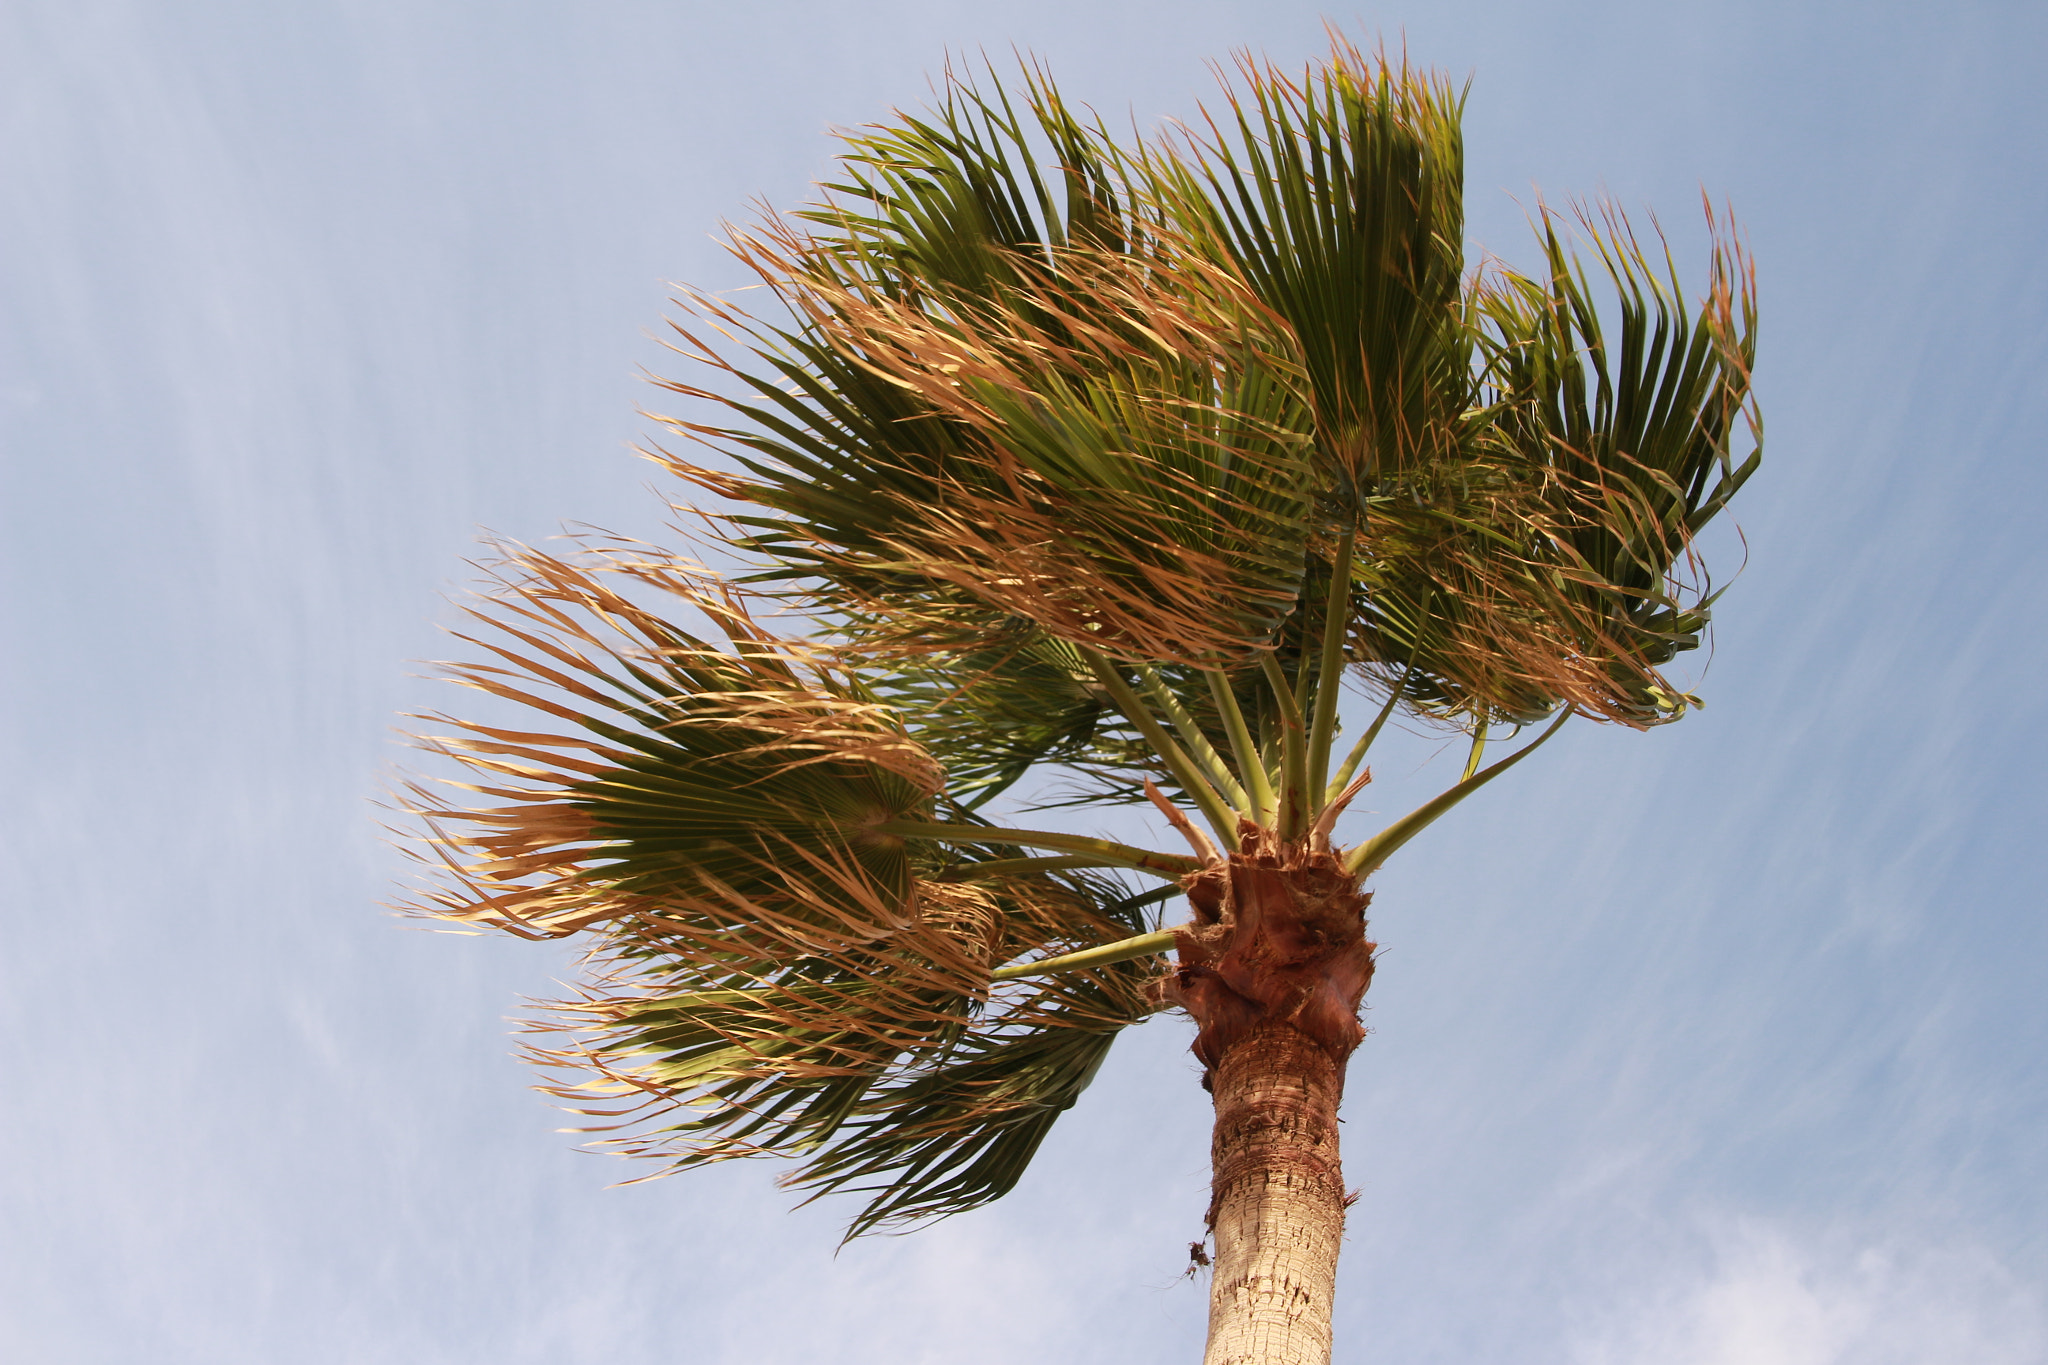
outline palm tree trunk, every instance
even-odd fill
[[[1249,825],[1240,828],[1239,849],[1182,881],[1195,919],[1176,931],[1177,967],[1159,986],[1161,995],[1185,1007],[1200,1026],[1193,1050],[1208,1068],[1204,1083],[1215,1099],[1210,1220],[1216,1243],[1206,1365],[1329,1365],[1335,1275],[1346,1209],[1336,1120],[1346,1060],[1363,1036],[1356,1012],[1373,973],[1373,944],[1365,938],[1366,897],[1331,849],[1279,841]]]
[[[1329,1365],[1332,1338],[1331,1316],[1345,1208],[1336,1117],[1343,1069],[1324,1046],[1286,1023],[1258,1025],[1222,1058],[1211,1079],[1216,1115],[1212,1142],[1213,1190],[1210,1220],[1216,1245],[1205,1365]]]

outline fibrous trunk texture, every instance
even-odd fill
[[[1371,977],[1373,944],[1364,938],[1366,898],[1330,850],[1276,842],[1260,830],[1241,830],[1240,849],[1185,883],[1196,920],[1177,935],[1178,968],[1161,983],[1162,994],[1189,1009],[1200,1029],[1194,1046],[1215,1101],[1210,1224],[1216,1242],[1206,1365],[1329,1365],[1331,1313],[1345,1209],[1337,1120],[1345,1063],[1363,1035],[1356,1012]]]
[[[1206,1365],[1327,1365],[1331,1355],[1331,1315],[1345,1213],[1336,1116],[1342,1070],[1324,1048],[1283,1023],[1256,1027],[1225,1055],[1212,1077],[1216,1115],[1212,1145],[1213,1193],[1210,1217],[1215,1246]]]

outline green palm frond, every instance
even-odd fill
[[[1023,72],[1029,118],[1021,117],[991,69],[991,95],[971,80],[948,79],[940,106],[927,117],[903,115],[898,123],[868,127],[846,136],[841,179],[823,186],[832,201],[798,212],[796,217],[828,227],[840,253],[856,265],[850,270],[895,296],[1000,297],[1022,267],[1051,265],[1053,252],[1069,246],[1121,251],[1130,237],[1124,209],[1130,197],[1126,157],[1099,121],[1084,121],[1067,105],[1042,67],[1027,67]]]
[[[837,235],[819,236],[780,220],[735,238],[735,250],[802,320],[801,329],[769,329],[710,299],[696,307],[728,334],[742,335],[790,391],[747,377],[759,398],[727,403],[752,429],[677,425],[732,452],[746,476],[725,475],[670,457],[674,469],[721,494],[785,513],[782,518],[741,517],[745,545],[805,577],[819,605],[890,622],[895,636],[947,646],[986,632],[990,616],[1027,618],[1053,636],[1132,659],[1242,655],[1267,643],[1297,597],[1313,495],[1306,401],[1288,339],[1236,278],[1136,229],[1121,251],[1086,245],[1014,249],[1002,280],[974,272],[985,293],[956,292],[945,279],[910,290],[889,271],[910,245],[867,241],[874,221],[846,216]],[[983,219],[979,196],[954,206]]]
[[[1295,602],[1308,527],[1310,476],[1301,402],[1284,355],[1253,302],[1229,276],[1168,259],[1070,248],[1055,253],[1057,271],[1031,272],[1001,304],[959,302],[940,313],[815,278],[803,280],[799,299],[815,331],[948,421],[968,445],[966,456],[932,479],[918,500],[899,503],[887,537],[901,561],[1057,638],[1129,659],[1192,658],[1251,650],[1264,643]],[[786,239],[771,269],[793,273],[806,244]]]
[[[609,994],[562,1006],[541,1028],[575,1035],[568,1047],[535,1047],[535,1060],[571,1072],[571,1082],[551,1089],[575,1111],[600,1122],[585,1131],[632,1130],[599,1143],[604,1149],[663,1162],[659,1175],[737,1156],[780,1155],[800,1161],[784,1183],[822,1193],[865,1189],[876,1196],[849,1231],[963,1211],[1007,1193],[1055,1120],[1089,1083],[1118,1031],[1155,1011],[1140,989],[1153,969],[1133,962],[1085,974],[1019,980],[959,1007],[948,1026],[914,1041],[887,1030],[901,1007],[883,1000],[901,966],[901,945],[891,945],[865,966],[849,958],[788,964],[774,977],[737,978],[724,987],[668,993],[655,967],[674,960],[670,945],[629,952]],[[1144,927],[1134,898],[1097,874],[1067,873],[976,884],[974,894],[1014,936],[995,952],[1103,939]]]
[[[632,1129],[607,1145],[678,1168],[737,1155],[811,1153],[840,1133],[832,1172],[874,1171],[888,1164],[888,1113],[917,1113],[898,1166],[953,1171],[946,1145],[1033,1149],[1051,1118],[1034,1110],[1076,1083],[1064,1059],[1077,1046],[1098,1056],[1116,1030],[1151,1012],[1135,992],[1132,966],[1104,976],[1088,1009],[1071,983],[1028,980],[992,987],[990,971],[1004,963],[1086,949],[1145,928],[1142,898],[1106,874],[1058,865],[1088,858],[1031,859],[944,793],[945,775],[887,702],[855,695],[828,663],[757,624],[742,593],[641,547],[612,546],[573,562],[531,550],[513,551],[465,638],[493,661],[454,668],[455,681],[568,723],[555,735],[462,721],[424,742],[467,767],[474,780],[447,784],[489,802],[477,809],[416,787],[412,808],[431,830],[447,876],[415,907],[440,918],[537,937],[595,930],[594,984],[539,1026],[569,1041],[533,1050],[543,1065],[572,1065],[585,1079],[550,1088],[605,1130]],[[978,1076],[1013,1070],[1029,1055],[1058,1072],[1030,1102],[978,1080],[912,1106],[903,1096],[969,1057],[985,1058]],[[957,1211],[1002,1192],[986,1170],[963,1183],[956,1173],[919,1195],[920,1214]],[[906,821],[953,833],[940,841],[908,839],[878,828]],[[722,641],[672,624],[684,612],[704,618]]]
[[[882,707],[852,699],[815,661],[756,626],[738,593],[686,568],[631,549],[608,553],[595,569],[529,550],[514,553],[489,608],[471,612],[491,633],[462,636],[494,661],[453,667],[450,676],[468,687],[569,722],[564,734],[535,734],[443,717],[454,733],[423,737],[427,746],[466,765],[481,780],[452,786],[503,804],[480,809],[455,807],[420,788],[418,810],[448,850],[467,849],[470,859],[449,863],[454,888],[432,903],[434,913],[524,934],[556,937],[657,904],[669,918],[686,912],[710,931],[726,931],[757,910],[745,933],[828,933],[820,914],[837,917],[830,932],[858,937],[907,916],[912,870],[902,839],[872,833],[873,826],[906,817],[929,817],[943,774]],[[627,588],[655,594],[722,627],[723,648],[687,633]]]
[[[848,1229],[847,1236],[960,1211],[998,1199],[1014,1187],[1054,1124],[1095,1078],[1120,1030],[1155,1011],[1143,988],[1158,971],[1154,962],[1140,961],[1045,979],[1031,997],[985,1027],[966,1032],[944,1063],[869,1091],[834,1140],[784,1181],[790,1186],[813,1191],[812,1198],[846,1190],[873,1196]]]
[[[1552,536],[1587,588],[1606,593],[1637,634],[1635,653],[1652,666],[1697,643],[1705,606],[1692,613],[1668,591],[1668,579],[1701,528],[1718,513],[1760,464],[1759,425],[1748,389],[1755,352],[1754,274],[1738,245],[1729,237],[1716,241],[1708,292],[1695,310],[1688,303],[1667,249],[1661,262],[1651,260],[1622,215],[1611,207],[1582,223],[1616,299],[1618,338],[1607,341],[1586,269],[1566,251],[1552,216],[1543,225],[1549,279],[1540,282],[1507,273],[1483,303],[1494,337],[1497,440],[1532,460],[1539,451],[1554,474]],[[1739,466],[1733,456],[1739,425],[1746,425],[1753,445]]]
[[[1442,77],[1368,59],[1339,37],[1331,60],[1298,77],[1245,56],[1237,63],[1242,89],[1229,91],[1230,119],[1212,122],[1187,159],[1159,152],[1147,159],[1151,188],[1178,222],[1201,225],[1203,243],[1224,254],[1258,299],[1287,322],[1314,398],[1315,446],[1327,496],[1340,501],[1345,519],[1361,519],[1376,478],[1442,459],[1455,448],[1458,422],[1472,395],[1471,338],[1463,316],[1463,156],[1459,117],[1463,97]]]
[[[1527,722],[1561,705],[1636,727],[1674,718],[1684,706],[1656,668],[1699,642],[1713,599],[1692,549],[1694,537],[1761,463],[1748,377],[1754,354],[1754,291],[1746,259],[1730,239],[1717,244],[1709,291],[1696,307],[1688,304],[1666,257],[1662,279],[1616,210],[1585,224],[1600,272],[1614,288],[1619,344],[1607,341],[1591,281],[1547,215],[1542,228],[1549,275],[1540,281],[1502,270],[1480,290],[1476,304],[1486,323],[1488,404],[1473,413],[1467,457],[1382,483],[1373,539],[1365,552],[1361,648],[1371,656],[1413,666],[1418,699],[1441,710]],[[1753,447],[1738,464],[1732,447],[1746,422]]]

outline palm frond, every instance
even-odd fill
[[[1148,963],[1135,962],[1048,978],[1035,994],[989,1024],[965,1034],[944,1064],[878,1087],[865,1096],[835,1139],[784,1183],[813,1192],[812,1198],[843,1191],[871,1194],[870,1202],[848,1227],[847,1237],[978,1207],[1012,1190],[1056,1121],[1093,1081],[1121,1029],[1155,1011],[1142,989],[1158,969]]]
[[[1141,252],[1067,246],[1042,253],[1052,264],[1016,261],[1000,297],[899,296],[889,284],[846,272],[841,244],[775,222],[735,240],[741,256],[799,314],[804,328],[770,338],[754,327],[758,354],[777,344],[802,395],[778,400],[773,438],[683,424],[689,432],[772,456],[744,461],[750,477],[736,480],[676,459],[676,471],[731,497],[801,513],[777,523],[748,518],[747,546],[799,567],[830,606],[889,622],[897,638],[945,645],[985,630],[988,616],[1025,618],[1053,637],[1136,660],[1240,656],[1264,646],[1297,600],[1313,497],[1305,409],[1285,337],[1231,275],[1153,241]],[[886,425],[864,420],[857,435],[841,414],[878,385],[888,389]],[[819,482],[844,491],[823,508]],[[722,311],[730,331],[749,325]]]
[[[470,615],[489,631],[460,635],[494,661],[450,666],[453,681],[568,722],[566,734],[533,734],[439,716],[451,732],[423,737],[424,746],[462,763],[477,780],[445,785],[500,804],[479,808],[453,805],[427,788],[415,788],[418,815],[436,834],[451,877],[422,907],[434,914],[530,935],[558,936],[655,906],[723,931],[760,912],[744,933],[870,935],[907,920],[912,869],[903,840],[872,834],[872,826],[930,810],[944,775],[882,706],[853,699],[808,652],[761,629],[731,587],[633,546],[603,552],[594,568],[526,549],[513,552],[500,574],[497,593]],[[686,632],[624,588],[651,592],[721,628],[723,648]]]
[[[1229,117],[1211,120],[1183,157],[1156,151],[1145,162],[1150,189],[1179,224],[1202,224],[1201,241],[1223,254],[1261,303],[1287,322],[1314,401],[1315,446],[1325,492],[1347,521],[1362,519],[1375,479],[1443,458],[1455,447],[1459,420],[1473,394],[1472,339],[1463,317],[1462,98],[1443,77],[1368,58],[1334,32],[1331,57],[1298,77],[1245,55],[1236,64],[1240,87],[1228,90]]]
[[[1673,719],[1685,705],[1656,669],[1698,642],[1714,598],[1693,548],[1694,537],[1761,463],[1748,378],[1754,355],[1754,291],[1747,262],[1731,239],[1718,242],[1707,295],[1689,305],[1667,258],[1655,268],[1617,210],[1582,223],[1619,314],[1618,345],[1607,341],[1594,288],[1547,213],[1541,225],[1549,272],[1541,281],[1503,270],[1481,290],[1477,304],[1488,325],[1488,405],[1475,411],[1467,459],[1384,482],[1367,560],[1362,649],[1375,657],[1414,665],[1428,701],[1443,709],[1527,722],[1560,706],[1636,727]],[[1738,463],[1732,448],[1746,418],[1753,446]]]
[[[549,1091],[593,1123],[600,1149],[663,1163],[659,1175],[734,1157],[777,1155],[801,1160],[785,1183],[827,1192],[882,1178],[879,1196],[849,1231],[972,1208],[1007,1191],[1053,1122],[1086,1085],[1117,1032],[1153,1012],[1140,987],[1152,970],[1134,962],[1079,976],[1021,980],[963,993],[920,971],[922,938],[914,934],[816,958],[784,961],[677,938],[668,925],[643,919],[606,947],[597,986],[535,1025],[543,1035],[569,1035],[563,1044],[534,1046],[533,1060],[569,1075]],[[983,943],[989,961],[1111,940],[1143,926],[1139,898],[1097,873],[1068,872],[980,877],[972,884],[923,884],[927,920]]]
[[[485,804],[472,807],[419,785],[412,804],[441,860],[442,880],[412,907],[441,919],[536,937],[592,932],[593,982],[540,1025],[570,1041],[533,1050],[537,1061],[581,1073],[550,1088],[606,1131],[632,1129],[604,1145],[678,1167],[739,1155],[811,1153],[849,1124],[831,1172],[878,1169],[896,1113],[917,1154],[899,1162],[926,1174],[949,1142],[1010,1152],[1051,1118],[1023,1119],[1013,1091],[1055,1096],[1074,1086],[1073,1047],[1101,1051],[1114,1031],[1150,1012],[1135,992],[1136,967],[1101,977],[1090,1007],[1071,983],[990,983],[995,966],[1114,942],[1144,927],[1141,897],[1107,875],[1027,858],[945,793],[945,774],[887,701],[856,694],[824,657],[774,635],[752,617],[745,594],[648,547],[611,545],[574,562],[529,549],[512,550],[463,637],[492,662],[450,666],[453,680],[566,723],[552,735],[462,720],[422,743],[467,768],[470,778],[443,784]],[[1000,1095],[980,1081],[913,1105],[904,1097],[966,1056],[988,1054],[982,1073],[1008,1075]],[[970,1206],[1001,1191],[984,1174],[921,1189],[920,1214]],[[942,843],[920,843],[877,830],[904,817],[958,832]],[[701,616],[723,639],[683,631],[675,616]]]

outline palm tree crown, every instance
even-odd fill
[[[587,936],[592,973],[583,995],[555,1006],[535,1054],[617,1150],[678,1167],[757,1153],[795,1158],[794,1186],[866,1195],[848,1235],[975,1207],[1007,1192],[1125,1027],[1175,1003],[1195,1013],[1212,1070],[1241,1036],[1217,1011],[1288,1020],[1342,1062],[1371,965],[1358,884],[1402,843],[1575,715],[1647,729],[1694,704],[1658,670],[1701,639],[1712,600],[1693,539],[1758,465],[1748,381],[1755,315],[1748,261],[1718,229],[1705,293],[1692,300],[1614,210],[1539,218],[1536,272],[1464,260],[1458,90],[1344,44],[1299,76],[1244,58],[1222,106],[1198,126],[1121,144],[1028,68],[1018,91],[950,80],[936,109],[848,135],[839,177],[814,204],[733,233],[731,247],[772,299],[758,308],[693,294],[676,342],[701,377],[666,384],[700,415],[661,419],[688,443],[651,453],[695,490],[726,573],[641,544],[598,542],[569,557],[510,549],[453,678],[549,722],[452,721],[425,742],[469,769],[458,795],[415,792],[444,874],[418,904],[434,916],[532,937]],[[1373,740],[1393,715],[1471,734],[1470,762],[1443,796],[1346,849],[1334,839]],[[1287,960],[1297,996],[1247,983],[1248,867],[1327,882],[1328,920]],[[1045,804],[1151,800],[1184,834],[1187,854],[991,823],[991,802],[1029,792]],[[1373,697],[1376,717],[1355,741],[1338,735],[1345,686]],[[1488,739],[1541,722],[1541,737],[1484,767]],[[1185,893],[1194,922],[1163,930],[1160,905]],[[1280,961],[1270,914],[1259,971]]]

